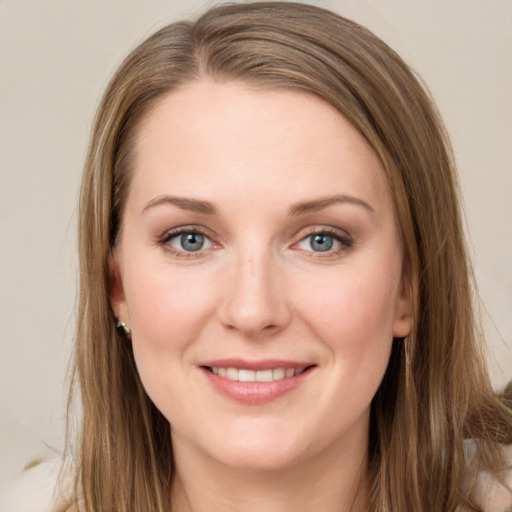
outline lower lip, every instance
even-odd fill
[[[308,378],[314,368],[309,368],[297,376],[282,379],[270,382],[244,382],[232,380],[214,374],[205,368],[201,368],[216,391],[225,396],[233,400],[244,404],[253,405],[258,405],[271,402],[296,389]]]

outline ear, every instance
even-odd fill
[[[129,320],[127,317],[128,313],[126,303],[121,274],[119,260],[117,253],[114,250],[109,256],[108,260],[110,303],[115,316],[119,320],[128,324]]]
[[[405,338],[410,332],[412,327],[413,309],[413,287],[410,279],[404,274],[401,280],[395,302],[395,312],[393,326],[393,338]]]

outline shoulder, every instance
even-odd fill
[[[487,472],[480,472],[477,485],[477,496],[479,503],[482,508],[483,512],[512,512],[512,445],[508,445],[503,447],[506,462],[508,468],[503,477],[503,481],[498,481],[494,476]]]
[[[35,465],[29,469],[25,470],[15,482],[0,497],[0,512],[54,512],[58,505],[57,498],[58,484],[61,466],[61,459],[53,459]]]

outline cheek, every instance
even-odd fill
[[[314,288],[312,282],[303,282],[304,286],[296,292],[301,300],[301,315],[310,330],[328,350],[327,366],[332,369],[329,386],[332,394],[343,406],[343,411],[338,411],[340,423],[346,420],[344,414],[350,411],[357,415],[368,407],[379,386],[387,367],[393,342],[394,305],[399,278],[399,269],[390,265],[363,266],[347,266],[329,276],[319,280],[317,275]]]
[[[126,291],[132,328],[132,345],[137,369],[144,387],[151,400],[171,423],[182,414],[183,403],[188,403],[190,407],[201,406],[194,403],[195,397],[194,393],[184,385],[191,366],[185,363],[190,360],[190,349],[206,327],[214,301],[207,285],[202,281],[201,287],[195,279],[192,281],[178,272],[154,267],[144,272],[138,271],[129,282]]]
[[[210,281],[206,276],[197,273],[188,275],[182,271],[163,267],[139,269],[132,273],[127,272],[125,276],[127,302],[129,306],[129,315],[133,331],[149,341],[162,342],[168,347],[170,340],[186,342],[187,334],[196,329],[200,330],[203,322],[211,311],[212,306],[215,302]]]
[[[327,347],[330,353],[330,362],[333,370],[330,383],[333,395],[344,407],[337,413],[339,422],[345,422],[347,410],[356,415],[361,413],[368,407],[376,392],[387,368],[393,342],[393,324],[397,283],[399,279],[399,270],[386,272],[381,266],[372,269],[352,268],[325,283],[324,293],[317,293],[314,298],[303,304],[307,312],[303,316],[308,319],[310,327]]]
[[[134,265],[132,269],[127,268],[125,272],[125,290],[129,312],[130,326],[132,330],[132,342],[135,359],[140,376],[149,394],[155,402],[159,403],[158,394],[165,389],[170,375],[174,375],[183,368],[182,361],[187,358],[188,350],[200,336],[211,316],[215,302],[212,291],[215,287],[202,276],[196,275],[193,280],[178,270],[155,266],[148,268]]]
[[[358,347],[362,343],[378,343],[384,340],[392,340],[398,277],[399,272],[391,268],[387,272],[382,266],[370,269],[352,266],[347,266],[339,271],[326,274],[323,278],[318,276],[309,281],[305,280],[295,292],[305,317],[311,325],[319,329],[324,333],[323,337],[341,343],[355,343]]]

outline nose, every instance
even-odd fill
[[[284,329],[290,322],[291,314],[286,294],[282,272],[270,254],[242,254],[235,258],[236,262],[232,266],[228,282],[223,294],[224,298],[218,309],[221,322],[229,329],[236,330],[247,338],[254,338],[271,335]]]

